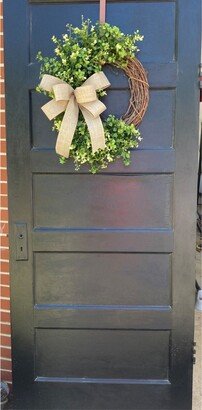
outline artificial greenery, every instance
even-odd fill
[[[94,73],[101,71],[104,65],[109,64],[122,68],[126,67],[128,58],[134,58],[138,50],[136,42],[143,40],[143,36],[140,35],[138,31],[130,35],[123,34],[118,27],[109,25],[108,23],[103,24],[97,23],[94,26],[89,19],[82,21],[81,27],[74,27],[70,24],[67,25],[67,33],[62,35],[62,38],[52,37],[52,40],[56,46],[55,51],[55,57],[44,57],[40,51],[37,55],[37,59],[41,63],[40,78],[45,74],[49,74],[57,77],[67,82],[74,88],[81,86],[86,79]],[[117,158],[122,158],[125,165],[130,165],[130,149],[138,147],[138,143],[141,139],[139,131],[135,128],[133,124],[129,125],[122,120],[111,115],[103,122],[105,132],[106,148],[93,154],[91,148],[90,138],[87,126],[80,112],[79,119],[70,150],[70,157],[74,159],[76,169],[78,170],[82,164],[86,163],[90,165],[90,172],[95,173],[102,168],[106,168],[109,162],[113,162]],[[61,123],[64,114],[60,114],[54,121],[54,129],[59,130]],[[47,94],[52,98],[51,93],[46,93],[37,86],[37,91]],[[65,157],[60,157],[60,164],[66,163]],[[106,94],[106,91],[99,91],[98,94],[101,97]]]

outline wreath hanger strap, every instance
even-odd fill
[[[106,0],[100,0],[99,16],[99,20],[101,24],[105,23],[106,19]]]

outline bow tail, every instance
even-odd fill
[[[62,122],[56,143],[56,149],[55,147],[57,154],[58,154],[67,158],[69,157],[69,152],[72,141],[76,127],[77,126],[79,110],[78,105],[74,96],[75,95],[72,95],[67,106]]]
[[[91,140],[92,148],[92,152],[94,153],[100,149],[105,149],[106,145],[105,146],[105,141],[104,130],[102,122],[100,116],[95,117],[86,109],[81,106],[80,107],[88,128]]]

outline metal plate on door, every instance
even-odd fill
[[[15,224],[16,250],[16,260],[28,260],[28,253],[27,234],[27,227],[26,223],[17,223]]]

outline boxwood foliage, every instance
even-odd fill
[[[74,88],[81,86],[86,79],[94,73],[102,70],[104,65],[110,64],[123,69],[127,66],[127,61],[128,57],[134,58],[138,50],[136,43],[143,40],[143,36],[137,31],[132,34],[125,34],[116,26],[112,26],[107,23],[101,24],[98,22],[92,26],[91,20],[82,20],[81,27],[74,27],[70,24],[67,24],[67,33],[63,34],[60,39],[53,35],[52,40],[55,45],[55,57],[44,57],[41,52],[38,52],[37,59],[41,64],[40,73],[40,78],[45,74],[49,74],[57,77],[67,82]],[[75,165],[75,169],[79,171],[81,164],[89,164],[91,173],[96,173],[101,169],[105,168],[117,158],[122,158],[125,165],[130,165],[130,152],[131,148],[137,148],[141,138],[139,130],[132,124],[126,124],[122,119],[117,118],[113,115],[109,115],[107,119],[103,121],[106,143],[106,148],[93,154],[91,148],[91,144],[90,137],[86,123],[80,112],[79,119],[70,150],[70,158],[73,158]],[[62,120],[64,114],[61,114],[54,119],[54,124],[53,129],[59,131]],[[37,91],[42,92],[52,98],[54,96],[42,90],[37,86]],[[99,98],[106,95],[106,91],[100,90],[98,93]],[[66,163],[66,158],[60,156],[60,164]]]

